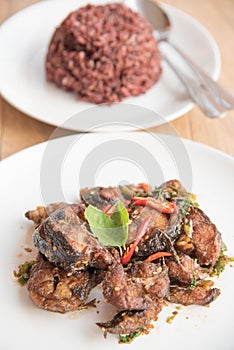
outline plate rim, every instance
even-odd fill
[[[95,137],[98,135],[102,135],[115,136],[119,137],[124,136],[126,137],[128,134],[133,135],[158,135],[164,138],[178,139],[178,136],[163,133],[151,132],[150,130],[146,130],[139,133],[138,131],[120,132],[101,132],[83,133],[68,135],[63,136],[45,141],[29,146],[14,153],[0,160],[0,173],[2,167],[7,165],[7,163],[11,161],[15,157],[19,157],[23,154],[37,148],[39,149],[44,147],[45,148],[49,142],[61,142],[62,139],[66,138],[83,137],[81,136],[90,137]],[[234,157],[227,153],[219,149],[203,143],[193,140],[179,136],[180,139],[183,143],[200,148],[201,149],[205,149],[210,152],[228,160],[229,161],[234,162]]]

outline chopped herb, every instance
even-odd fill
[[[167,190],[169,191],[170,188],[170,192],[174,194],[173,195],[178,197],[179,198],[183,198],[187,200],[192,203],[195,203],[196,201],[196,195],[192,193],[175,188],[177,187],[170,186]]]
[[[135,332],[125,335],[119,335],[119,339],[120,343],[123,343],[128,344],[132,342],[135,338],[141,335],[144,329],[143,326],[139,331]]]
[[[161,188],[155,187],[154,192],[153,190],[152,195],[156,198],[160,200],[170,200],[168,201],[178,198],[183,199],[190,203],[194,206],[198,206],[198,203],[196,203],[196,195],[193,194],[182,190],[177,188],[173,186],[169,186],[166,188]]]
[[[168,196],[167,197],[167,192],[165,188],[159,188],[155,187],[155,188],[152,194],[153,194],[154,197],[159,200],[163,200],[162,201],[166,199],[170,199],[172,197]]]
[[[14,271],[14,276],[17,278],[17,282],[22,286],[26,284],[30,276],[30,272],[33,266],[36,262],[37,261],[31,261],[29,262],[27,261],[23,264],[19,265],[18,270],[18,272]]]
[[[225,270],[225,266],[231,262],[234,262],[234,257],[229,257],[222,252],[220,255],[218,260],[214,266],[212,271],[210,275],[212,277],[217,276],[219,277],[221,273]]]
[[[189,213],[190,208],[192,208],[194,206],[193,203],[184,198],[179,198],[179,200],[178,198],[176,202],[178,209],[179,213],[183,216],[187,216]]]
[[[118,210],[113,213],[113,215],[109,216],[105,213],[94,206],[90,205],[85,209],[85,216],[88,222],[93,233],[104,246],[125,247],[126,242],[128,237],[128,231],[129,215],[127,210],[125,207],[123,202],[118,201],[116,206]]]
[[[194,275],[192,280],[188,287],[188,289],[193,290],[195,287],[197,283],[197,281],[195,275]]]
[[[143,197],[149,197],[153,195],[151,194],[153,193],[149,192],[135,191],[134,194],[134,196],[141,197],[145,198]]]

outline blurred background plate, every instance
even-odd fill
[[[136,108],[125,111],[117,104],[110,107],[99,107],[92,111],[93,104],[82,102],[72,93],[64,92],[45,80],[45,57],[51,36],[55,29],[70,12],[88,3],[103,4],[110,2],[106,0],[98,1],[82,0],[78,2],[73,0],[54,0],[52,1],[41,1],[17,13],[7,20],[1,27],[0,40],[1,51],[0,56],[0,73],[1,79],[0,86],[2,96],[11,104],[23,112],[39,120],[56,126],[60,126],[77,131],[85,131],[94,126],[97,120],[101,124],[108,122],[118,122],[129,125],[121,126],[125,130],[131,130],[152,127],[175,119],[191,110],[193,105],[181,83],[167,65],[163,62],[163,73],[159,81],[146,94],[136,97],[125,99],[124,103],[143,107],[138,113]],[[208,73],[216,80],[219,75],[221,63],[219,50],[213,38],[203,26],[190,16],[174,7],[163,4],[164,8],[168,13],[172,23],[171,39],[182,48]],[[68,119],[73,116],[89,108],[91,113],[86,113],[84,117]],[[114,129],[113,124],[108,130]],[[132,6],[135,6],[134,0],[132,0]],[[147,106],[148,110],[144,111]]]

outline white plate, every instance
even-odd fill
[[[118,122],[131,124],[123,129],[135,129],[152,127],[172,120],[188,112],[193,106],[178,78],[174,74],[167,65],[163,63],[163,74],[158,83],[145,94],[138,97],[125,99],[124,103],[144,107],[138,112],[137,108],[129,109],[128,113],[123,113],[119,105],[103,108],[97,107],[84,115],[81,112],[94,106],[93,104],[82,102],[72,93],[64,92],[46,81],[44,67],[45,56],[50,39],[57,25],[73,10],[88,3],[103,4],[111,1],[105,0],[97,1],[83,0],[78,2],[73,0],[55,0],[51,1],[42,1],[23,10],[10,18],[2,25],[0,37],[0,45],[1,49],[0,60],[1,92],[4,98],[17,108],[29,115],[44,122],[78,131],[85,131],[98,121],[101,125],[110,121],[110,110],[112,115],[112,122]],[[187,14],[169,5],[164,6],[172,21],[172,28],[171,39],[187,52],[208,74],[217,79],[220,71],[221,63],[219,50],[213,38],[203,26]],[[68,119],[78,113],[81,114],[80,118]],[[143,109],[146,107],[155,113]],[[174,62],[178,60],[173,57]]]
[[[229,254],[234,256],[234,234],[232,221],[233,211],[233,180],[234,166],[232,158],[220,152],[193,142],[168,136],[140,133],[95,134],[77,135],[54,140],[48,144],[37,145],[3,160],[0,165],[1,189],[0,218],[0,254],[1,258],[0,271],[1,280],[0,291],[1,349],[8,350],[20,349],[29,350],[37,350],[46,349],[50,346],[57,350],[93,349],[98,350],[120,349],[115,336],[111,335],[104,339],[101,331],[96,327],[95,322],[108,319],[114,310],[104,311],[102,304],[98,304],[99,314],[94,310],[84,310],[71,315],[62,315],[38,309],[29,299],[26,289],[18,286],[13,280],[12,272],[20,262],[30,259],[30,254],[25,252],[23,248],[30,245],[30,231],[32,226],[24,217],[24,212],[48,200],[58,201],[62,200],[73,201],[76,197],[79,186],[99,184],[117,184],[123,181],[150,181],[158,185],[163,180],[176,177],[181,179],[189,189],[196,193],[201,206],[215,223],[223,235],[224,240],[229,248]],[[197,306],[183,307],[171,325],[164,322],[176,306],[164,307],[154,328],[148,336],[139,337],[127,348],[136,350],[157,348],[169,350],[175,347],[184,350],[207,350],[233,350],[234,278],[234,270],[229,266],[216,283],[221,289],[221,295],[209,308]],[[103,156],[103,147],[108,151]]]

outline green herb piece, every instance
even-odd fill
[[[120,189],[125,199],[126,199],[130,200],[132,197],[132,192],[128,186],[124,185],[118,187],[120,188]]]
[[[164,187],[160,188],[156,187],[155,188],[152,194],[158,199],[161,200],[167,200],[171,201],[173,199],[180,198],[178,199],[183,199],[187,202],[188,202],[193,206],[199,207],[197,206],[199,206],[197,202],[196,201],[196,195],[186,191],[184,191],[173,186],[167,186],[166,188]]]
[[[18,272],[14,271],[14,275],[17,279],[17,281],[20,285],[24,286],[27,282],[30,276],[30,273],[33,266],[35,265],[36,261],[31,261],[29,262],[27,261],[23,264],[19,265],[18,270]]]
[[[188,289],[193,290],[195,287],[197,283],[197,281],[195,275],[194,275],[192,280],[188,287]]]
[[[141,197],[143,198],[147,197],[151,197],[152,195],[152,193],[150,192],[146,192],[136,191],[133,193],[134,197]]]
[[[177,201],[177,205],[179,213],[183,216],[187,216],[189,213],[189,209],[193,207],[194,206],[193,203],[192,203],[188,200],[184,198],[182,198]]]
[[[227,251],[227,247],[225,243],[222,241],[222,244],[221,253],[225,253],[223,252]]]
[[[176,201],[177,206],[179,211],[181,215],[187,215],[188,213],[188,209],[195,206],[199,206],[198,205],[195,201],[195,195],[192,194],[188,192],[181,191],[174,187],[169,187],[165,188],[155,188],[153,192],[153,196],[157,199],[164,201],[164,200],[171,201]]]
[[[126,242],[128,237],[129,214],[122,201],[117,201],[117,210],[110,217],[97,208],[91,205],[88,206],[85,211],[85,216],[88,222],[93,233],[104,246],[125,247]]]
[[[164,188],[160,188],[155,186],[155,187],[152,193],[153,197],[154,197],[159,200],[160,200],[164,201],[162,200],[169,199],[167,200],[171,199],[171,198],[170,194],[169,196],[167,190]]]
[[[132,342],[135,338],[141,335],[144,329],[143,326],[139,331],[135,332],[125,335],[119,335],[119,339],[120,343],[123,343],[128,344]]]
[[[217,276],[219,277],[221,273],[225,270],[226,265],[232,262],[234,262],[234,257],[229,257],[222,252],[220,255],[218,260],[214,266],[212,271],[210,275],[212,277]]]

